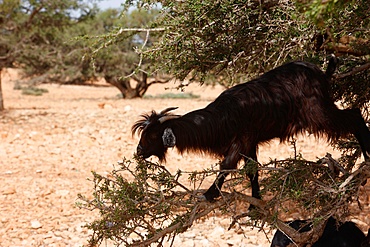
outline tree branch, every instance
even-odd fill
[[[358,67],[353,68],[351,71],[341,74],[337,74],[333,76],[337,79],[342,79],[346,77],[351,76],[358,73],[366,70],[370,68],[370,62],[365,64],[364,64]]]
[[[148,246],[156,243],[160,247],[165,237],[173,240],[177,234],[184,232],[189,228],[199,219],[205,217],[215,210],[222,210],[223,215],[231,215],[232,219],[229,229],[236,225],[244,226],[243,217],[250,224],[259,223],[261,228],[267,223],[276,227],[285,234],[298,246],[309,243],[314,243],[321,235],[326,224],[326,219],[347,207],[346,203],[352,198],[358,196],[358,186],[370,176],[369,168],[370,163],[366,162],[357,170],[348,176],[332,177],[328,167],[324,165],[324,159],[315,162],[307,161],[300,158],[272,162],[261,166],[260,170],[269,171],[269,176],[261,181],[261,184],[270,184],[271,188],[264,188],[267,192],[272,191],[264,200],[258,199],[246,194],[245,174],[247,167],[233,170],[235,176],[225,181],[225,188],[229,187],[229,192],[222,191],[220,199],[209,203],[199,196],[204,190],[193,190],[189,189],[179,181],[180,175],[189,174],[190,183],[201,185],[205,178],[219,172],[213,169],[196,172],[178,172],[172,175],[164,166],[140,159],[136,160],[136,165],[128,161],[120,162],[121,168],[113,173],[113,180],[94,173],[95,193],[95,200],[80,199],[84,201],[81,207],[97,209],[104,212],[101,220],[91,224],[94,234],[91,243],[99,243],[105,239],[110,239],[118,243],[123,242],[129,246]],[[286,202],[293,202],[300,207],[303,203],[306,210],[310,210],[310,214],[315,223],[310,231],[301,233],[290,226],[279,217],[282,209],[285,213]],[[249,210],[246,205],[254,205],[255,209]],[[339,201],[337,194],[341,195]],[[328,154],[327,159],[332,158]],[[109,228],[105,227],[108,223]]]
[[[148,41],[150,32],[148,29],[146,32],[146,36],[141,48],[139,52],[139,49],[137,48],[136,47],[135,52],[139,54],[139,62],[137,66],[137,69],[133,70],[133,72],[132,73],[128,75],[123,77],[123,79],[126,79],[131,77],[136,74],[136,70],[140,69],[142,64],[143,59],[143,55],[142,51],[145,47]],[[142,72],[145,73],[147,72]]]
[[[32,22],[32,21],[34,18],[40,11],[43,7],[42,3],[41,5],[33,10],[28,19],[26,23],[25,22],[25,26],[26,28],[30,26]]]

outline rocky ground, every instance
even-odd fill
[[[154,109],[161,110],[170,106],[179,106],[177,113],[182,113],[205,106],[223,90],[219,87],[207,87],[191,86],[185,90],[201,97],[194,99],[160,99],[156,98],[125,100],[117,98],[118,90],[111,87],[65,86],[53,85],[42,85],[49,91],[41,96],[22,95],[20,90],[13,90],[16,71],[6,70],[2,77],[2,84],[6,111],[0,114],[0,180],[3,184],[0,188],[0,246],[80,246],[86,243],[90,232],[82,226],[96,218],[98,213],[77,208],[75,204],[78,194],[91,195],[93,184],[86,179],[92,177],[91,170],[105,175],[112,170],[114,164],[124,157],[131,158],[138,141],[136,137],[131,137],[131,127],[141,113]],[[256,229],[241,229],[235,228],[227,231],[231,219],[219,217],[212,217],[199,222],[186,232],[176,238],[174,246],[268,246],[274,232],[263,232]],[[179,168],[190,171],[205,168],[216,161],[210,157],[197,156],[190,154],[180,156],[173,150],[167,165],[172,172]],[[327,143],[306,137],[299,137],[298,148],[307,158],[321,157],[328,152],[338,155]],[[270,157],[283,158],[292,155],[291,147],[273,141],[260,149],[259,161],[268,161]],[[368,205],[369,186],[365,186],[363,195],[367,204],[362,212],[355,211],[354,220],[365,231],[370,225],[370,211]],[[163,92],[163,86],[153,86],[147,94],[154,96]]]

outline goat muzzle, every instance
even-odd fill
[[[142,157],[144,154],[143,149],[140,144],[139,146],[138,144],[136,152],[137,155]]]

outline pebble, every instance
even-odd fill
[[[16,192],[15,188],[11,187],[12,188],[5,188],[3,192],[1,193],[4,195],[9,195],[17,193]]]
[[[32,220],[31,223],[31,228],[34,229],[38,229],[42,227],[42,224],[37,220]]]
[[[132,109],[131,105],[126,105],[123,110],[125,111],[123,112],[128,112],[132,110]]]
[[[56,195],[63,197],[67,196],[70,192],[69,190],[58,190],[54,193],[56,193]]]

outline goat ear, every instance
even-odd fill
[[[171,128],[166,128],[164,131],[162,138],[164,146],[167,147],[174,147],[176,143],[176,138]]]

